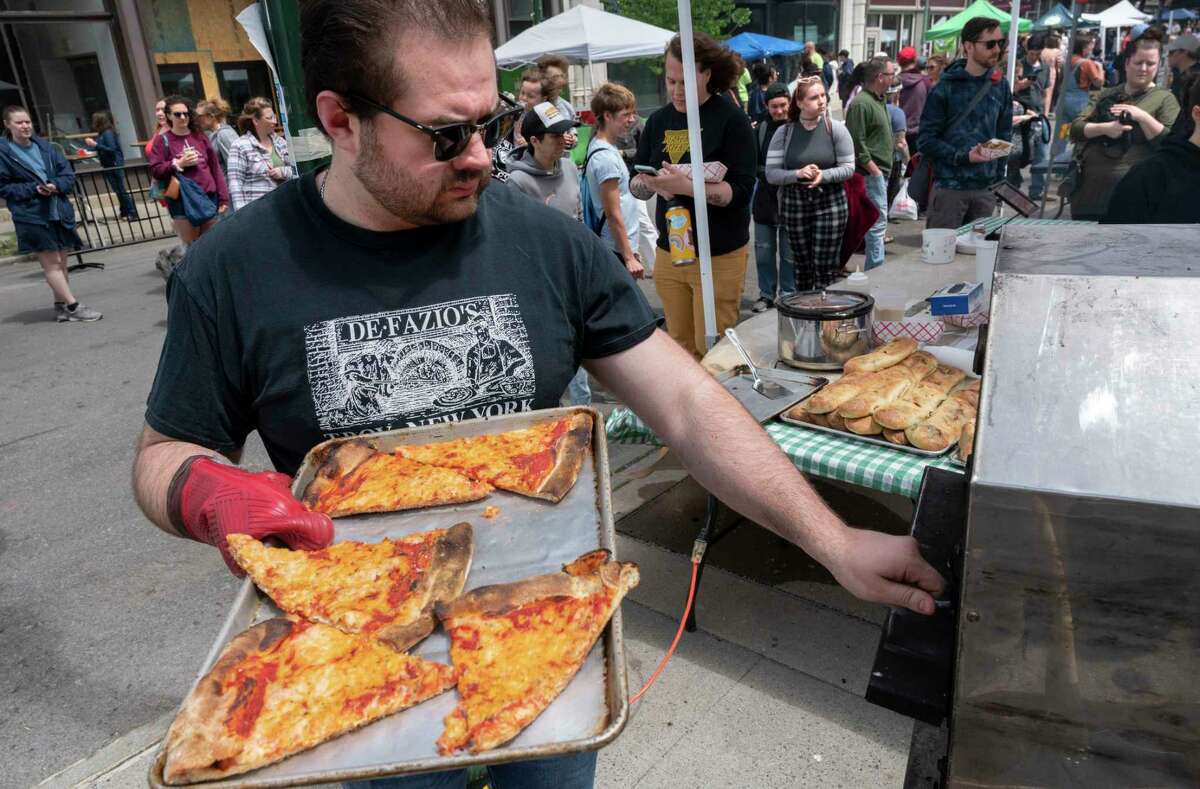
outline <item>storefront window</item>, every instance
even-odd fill
[[[158,68],[160,80],[163,89],[164,95],[181,95],[196,100],[204,98],[199,66],[194,63],[184,63],[182,64],[160,64]]]
[[[782,2],[774,8],[773,36],[801,42],[812,41],[820,50],[836,50],[838,27],[838,6],[836,2]]]
[[[216,70],[220,94],[228,102],[236,114],[250,98],[263,97],[273,101],[272,81],[267,65],[261,61],[216,63]]]
[[[879,33],[876,49],[887,53],[889,57],[895,58],[901,48],[914,45],[913,31],[917,16],[907,13],[873,13],[867,15],[867,27],[876,29]]]

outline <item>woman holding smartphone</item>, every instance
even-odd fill
[[[67,197],[74,185],[74,173],[62,153],[43,139],[34,135],[31,117],[23,106],[9,106],[2,111],[6,139],[0,141],[0,195],[5,201],[15,227],[19,252],[35,254],[42,267],[46,281],[53,293],[55,320],[59,322],[93,321],[101,319],[102,314],[81,304],[74,295],[68,282],[67,251],[81,248],[82,244],[75,230],[74,210]]]
[[[840,253],[849,213],[844,182],[853,176],[855,159],[853,140],[844,123],[829,118],[825,85],[819,77],[808,77],[799,82],[793,95],[788,114],[789,122],[777,129],[770,143],[766,157],[765,176],[767,182],[779,187],[779,217],[788,234],[793,253],[796,291],[824,289],[842,276]]]
[[[230,202],[224,176],[216,153],[205,134],[199,129],[192,100],[182,96],[171,96],[164,101],[170,128],[158,135],[151,150],[150,170],[153,177],[165,183],[171,178],[188,178],[196,183],[215,204],[219,212],[224,212]],[[187,219],[181,198],[168,198],[166,202],[178,237],[183,244],[189,245],[214,226],[217,221],[216,217],[196,227]]]

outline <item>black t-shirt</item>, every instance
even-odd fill
[[[392,232],[372,232],[343,222],[326,209],[317,192],[313,175],[307,175],[236,212],[195,243],[168,283],[169,325],[146,415],[148,425],[162,434],[222,451],[239,448],[250,431],[257,429],[277,469],[293,474],[311,446],[333,437],[554,407],[582,359],[605,357],[639,344],[655,330],[655,318],[637,286],[593,232],[505,185],[494,183],[483,193],[477,213],[463,222]]]
[[[708,204],[709,233],[712,255],[731,253],[749,242],[750,203],[754,188],[756,173],[756,141],[748,118],[740,109],[714,95],[699,108],[704,162],[720,161],[728,168],[724,178],[732,187],[732,200],[728,206],[720,207]],[[660,168],[664,161],[678,164],[691,162],[687,128],[687,116],[668,104],[649,116],[639,142],[636,163]],[[660,198],[656,203],[656,223],[659,233],[658,246],[668,251],[668,237],[665,219],[666,201]],[[689,195],[678,195],[680,202],[691,208],[694,203]]]

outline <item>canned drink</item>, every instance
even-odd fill
[[[698,259],[690,211],[682,205],[677,204],[668,207],[665,214],[668,231],[668,240],[671,260],[673,265],[681,266],[695,263]]]

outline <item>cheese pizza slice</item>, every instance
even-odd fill
[[[543,422],[528,428],[420,445],[402,445],[396,449],[396,454],[424,464],[460,471],[473,479],[508,491],[557,503],[568,493],[578,477],[591,444],[592,418],[589,413],[575,413],[559,419]]]
[[[611,561],[608,551],[598,550],[579,557],[560,572],[473,590],[455,601],[437,605],[437,614],[451,638],[451,658],[459,674],[460,703],[445,720],[445,731],[436,744],[443,755],[468,747],[475,754],[509,742],[544,711],[576,674],[624,595],[638,584],[638,569],[634,563]]]
[[[326,513],[333,517],[365,513],[394,511],[467,502],[484,498],[493,488],[485,482],[474,480],[453,469],[422,464],[398,455],[378,451],[366,440],[357,439],[330,445],[315,460],[317,471],[300,498],[310,510]]]
[[[333,626],[349,633],[366,633],[402,652],[426,637],[435,628],[434,605],[456,599],[462,592],[473,556],[473,529],[465,522],[455,526],[372,543],[344,541],[316,551],[299,551],[268,546],[245,534],[230,534],[227,541],[234,559],[283,611]]]
[[[181,784],[225,778],[265,766],[440,694],[455,684],[455,671],[452,667],[397,652],[371,638],[349,635],[329,626],[288,618],[275,618],[251,627],[234,638],[188,696],[165,737],[163,775],[166,784]]]

